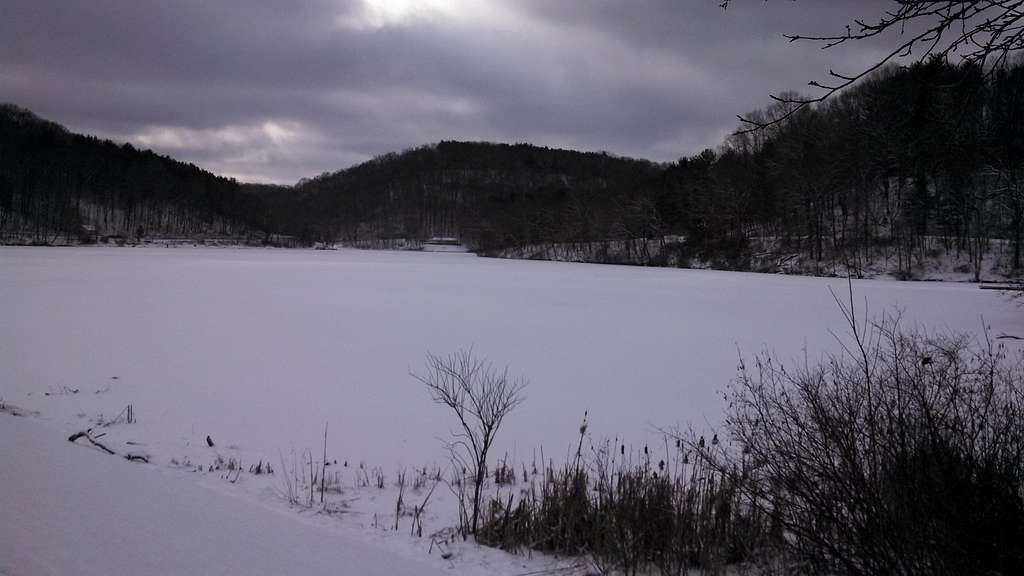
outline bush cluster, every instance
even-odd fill
[[[814,573],[849,574],[1016,574],[1024,564],[1024,403],[1020,364],[1007,361],[1004,348],[988,340],[978,343],[958,335],[934,335],[901,329],[898,318],[858,323],[850,308],[843,308],[853,332],[843,354],[827,358],[823,363],[789,369],[767,354],[757,358],[752,370],[745,367],[733,384],[727,427],[740,450],[711,459],[720,471],[744,467],[748,479],[742,486],[756,506],[780,523],[785,535],[779,553]]]
[[[1009,360],[1002,344],[954,334],[937,335],[902,328],[898,315],[871,321],[856,318],[852,303],[840,306],[851,332],[838,340],[843,352],[790,366],[766,352],[743,366],[729,388],[724,442],[694,434],[666,436],[665,451],[629,451],[618,441],[595,445],[583,454],[584,425],[576,455],[559,468],[548,462],[541,474],[534,472],[527,487],[504,491],[487,502],[477,540],[512,551],[533,550],[589,557],[602,572],[681,574],[693,569],[716,572],[744,565],[760,570],[795,574],[904,575],[1018,574],[1024,566],[1024,392],[1021,363]]]
[[[696,457],[688,442],[667,438],[664,452],[656,463],[648,447],[634,453],[618,442],[605,442],[558,468],[549,462],[540,477],[531,478],[528,488],[495,497],[488,504],[477,540],[510,551],[537,550],[561,554],[587,555],[602,572],[618,571],[628,575],[656,569],[662,574],[685,574],[691,568],[722,570],[728,565],[749,562],[772,536],[770,518],[746,500],[745,492],[737,488],[736,479],[709,466],[706,460]]]

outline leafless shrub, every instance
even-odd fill
[[[398,493],[396,502],[395,515],[393,530],[397,531],[399,528],[399,521],[404,512],[404,498],[406,482],[406,472],[403,470],[398,473],[396,485],[398,489]]]
[[[255,475],[273,475],[274,471],[269,461],[265,462],[261,459],[254,465],[250,465],[249,469],[249,473]]]
[[[320,474],[326,474],[326,468],[320,463],[314,461],[312,454],[309,450],[303,451],[300,457],[293,449],[291,466],[280,456],[280,475],[283,495],[290,504],[307,508],[313,508],[315,503],[315,494],[317,490],[321,490],[321,509],[326,505],[323,496],[323,492],[326,488],[326,483]],[[236,465],[237,469],[241,470],[241,462]],[[219,455],[218,460],[222,461]]]
[[[508,466],[507,454],[504,459],[499,464],[495,466],[493,474],[494,480],[494,484],[498,486],[516,485],[516,474],[514,466]]]
[[[422,375],[413,373],[414,377],[427,387],[434,402],[447,407],[457,416],[460,429],[452,433],[453,439],[446,445],[457,467],[470,470],[473,481],[470,532],[476,534],[480,512],[481,489],[487,477],[487,458],[497,433],[505,417],[526,398],[521,394],[526,385],[525,380],[510,378],[507,367],[502,370],[495,369],[492,364],[475,356],[472,349],[458,351],[448,356],[427,355],[426,370]]]
[[[748,503],[732,477],[717,470],[702,459],[694,458],[686,442],[666,438],[664,452],[656,460],[648,446],[634,452],[618,441],[591,445],[588,453],[582,450],[586,424],[582,425],[578,451],[559,469],[549,462],[541,478],[531,479],[529,488],[494,497],[485,508],[478,540],[511,551],[538,550],[562,554],[587,556],[600,573],[638,574],[656,571],[668,575],[686,574],[692,569],[716,572],[752,560],[770,536],[769,518]],[[716,437],[706,449],[721,451]],[[702,438],[693,443],[705,445]]]
[[[465,538],[469,534],[470,516],[467,506],[469,499],[468,487],[472,482],[468,475],[468,471],[456,462],[454,462],[452,467],[453,471],[450,479],[447,484],[454,497],[458,507],[458,519],[457,532]]]
[[[756,358],[753,367],[744,366],[731,388],[727,428],[739,449],[721,454],[700,454],[719,471],[734,479],[753,505],[772,520],[786,536],[776,541],[793,566],[817,573],[871,575],[880,574],[1011,574],[1024,567],[1024,403],[1020,364],[1007,362],[1004,350],[987,339],[978,344],[961,335],[936,335],[901,329],[898,316],[870,322],[855,317],[851,294],[850,305],[839,304],[851,329],[842,354],[830,356],[822,364],[787,367],[767,353]]]
[[[410,535],[415,535],[422,538],[423,528],[422,517],[437,486],[440,482],[440,477],[436,477],[430,489],[420,504],[414,506],[412,515],[413,519],[410,529]]]
[[[718,573],[746,566],[759,573],[800,573],[845,575],[1016,574],[1024,562],[1024,366],[1008,360],[1003,345],[953,334],[937,335],[902,328],[898,315],[871,322],[855,314],[851,289],[849,304],[837,301],[851,332],[840,340],[843,352],[790,368],[768,353],[757,356],[752,367],[744,364],[729,389],[725,442],[716,435],[674,434],[657,457],[646,447],[635,453],[616,441],[583,449],[584,423],[577,449],[560,469],[548,462],[542,474],[533,474],[528,490],[500,492],[485,505],[477,540],[515,552],[525,549],[589,556],[600,572],[682,574],[695,568]]]
[[[128,404],[116,417],[108,421],[103,421],[101,415],[98,424],[105,427],[108,427],[119,424],[131,424],[137,422],[132,404]]]

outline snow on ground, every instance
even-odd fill
[[[283,471],[309,451],[319,461],[325,423],[329,426],[328,453],[342,493],[334,495],[339,515],[296,514],[312,523],[350,531],[348,536],[448,570],[515,573],[550,567],[552,560],[518,558],[453,543],[453,559],[441,561],[428,536],[453,524],[453,495],[444,486],[436,489],[424,522],[424,539],[393,536],[397,473],[404,468],[411,484],[416,469],[446,466],[440,440],[454,424],[408,373],[420,369],[426,352],[447,353],[466,346],[530,379],[526,402],[509,417],[499,437],[495,456],[529,464],[541,454],[562,462],[587,409],[593,438],[620,436],[637,447],[655,438],[654,428],[691,423],[699,427],[721,420],[722,390],[733,376],[740,357],[769,347],[783,358],[813,357],[838,348],[828,330],[845,331],[829,288],[845,295],[846,281],[833,279],[487,259],[467,255],[400,252],[91,247],[87,248],[0,248],[0,401],[39,413],[47,431],[63,443],[58,461],[66,450],[105,462],[116,458],[65,441],[66,434],[115,419],[131,403],[137,422],[103,428],[106,441],[120,452],[145,455],[151,465],[132,465],[154,477],[181,476],[261,505],[282,508]],[[856,302],[876,314],[902,309],[905,323],[939,330],[978,331],[985,321],[993,333],[1024,335],[1024,313],[997,293],[966,284],[856,281]],[[278,473],[271,477],[244,474],[232,485],[226,466],[233,459],[247,467],[268,460]],[[18,444],[0,443],[3,473],[30,483],[31,477],[6,464]],[[0,520],[0,535],[22,525],[6,512]],[[73,477],[81,459],[71,463],[52,472]],[[386,477],[384,490],[371,485],[377,470]],[[128,465],[116,462],[107,473],[118,477]],[[399,532],[407,536],[411,520],[403,515]],[[407,494],[407,504],[426,497],[423,491]],[[10,553],[0,550],[0,574]],[[57,530],[45,517],[38,529]],[[88,498],[77,487],[67,498]]]
[[[413,561],[308,522],[298,516],[255,505],[173,477],[168,474],[73,445],[35,419],[0,415],[0,454],[4,455],[0,472],[0,511],[0,574],[15,576],[36,574],[100,576],[111,574],[353,574],[399,576],[426,576],[445,573],[442,568],[428,564],[426,560]]]

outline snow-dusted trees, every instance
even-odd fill
[[[953,65],[936,59],[902,68],[886,68],[824,103],[802,109],[765,130],[733,135],[717,160],[712,175],[713,194],[719,206],[738,206],[732,224],[714,229],[719,234],[738,233],[746,239],[771,238],[784,250],[809,255],[818,263],[845,262],[855,269],[883,255],[898,274],[909,275],[916,264],[943,251],[966,260],[979,271],[985,255],[1003,247],[991,240],[1007,240],[1012,252],[1001,262],[1008,268],[1020,268],[1019,249],[1024,244],[1018,181],[1024,164],[1020,143],[1024,127],[1021,119],[1024,67],[1014,65],[988,73],[973,64]],[[754,116],[769,122],[782,117],[791,105],[776,103]]]
[[[426,386],[434,402],[450,409],[459,421],[459,430],[451,432],[453,438],[447,445],[455,465],[468,470],[474,483],[473,487],[470,532],[476,534],[480,515],[481,491],[487,476],[487,457],[504,418],[525,399],[522,393],[526,385],[526,380],[510,377],[507,367],[498,371],[489,361],[478,358],[471,349],[463,349],[447,356],[427,355],[425,373],[412,375]]]
[[[241,235],[250,230],[249,222],[257,223],[261,204],[260,199],[248,194],[233,180],[217,176],[190,165],[135,148],[72,133],[25,110],[9,104],[0,104],[0,240],[50,243],[60,238],[92,240],[97,236],[136,238],[143,236],[179,236],[197,234]]]

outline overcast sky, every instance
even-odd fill
[[[808,80],[825,77],[829,68],[849,72],[878,57],[878,47],[865,45],[824,52],[811,44],[789,44],[781,34],[838,32],[852,18],[877,13],[884,0],[737,0],[724,12],[715,0],[179,0],[5,0],[0,7],[0,100],[26,107],[73,130],[134,143],[241,180],[284,183],[349,166],[379,154],[446,139],[526,142],[669,161],[717,145],[737,125],[736,116],[769,103],[768,94],[804,87]]]

